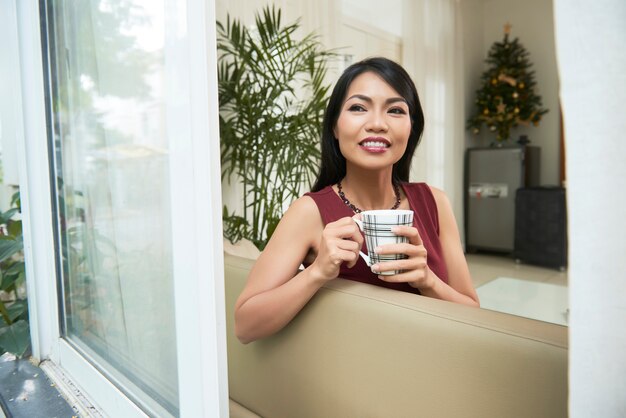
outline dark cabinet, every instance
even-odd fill
[[[560,187],[532,187],[517,190],[516,203],[516,213],[514,255],[515,259],[525,263],[565,270],[567,265],[567,231],[566,198],[565,189]]]

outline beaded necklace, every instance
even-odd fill
[[[360,213],[363,211],[357,207],[348,200],[344,193],[342,189],[341,180],[337,184],[338,191],[338,195],[347,206],[356,213]],[[390,210],[395,210],[400,206],[401,200],[399,188],[398,184],[393,184],[394,192],[396,198],[395,203]]]

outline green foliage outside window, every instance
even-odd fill
[[[0,212],[0,289],[1,296],[0,301],[0,354],[10,352],[19,357],[23,356],[30,346],[30,336],[28,318],[28,306],[26,297],[23,293],[23,286],[25,282],[25,269],[22,232],[22,221],[17,218],[21,211],[21,205],[19,192],[15,192],[11,200],[11,206],[6,212]]]

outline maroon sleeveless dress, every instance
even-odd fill
[[[435,200],[428,185],[424,183],[402,183],[401,185],[408,200],[410,209],[414,211],[413,225],[418,230],[428,254],[428,266],[441,280],[447,283],[448,279],[448,274],[443,255],[439,234],[438,212]],[[314,200],[318,208],[324,225],[344,217],[351,217],[355,214],[345,204],[334,191],[330,185],[317,192],[311,192],[304,194]],[[348,268],[345,263],[341,264],[339,277],[347,279],[397,290],[420,294],[419,290],[405,283],[389,283],[379,279],[377,275],[372,272],[360,256],[354,268]],[[364,241],[362,251],[367,255],[367,249]]]

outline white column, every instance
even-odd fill
[[[626,412],[626,241],[623,236],[626,231],[626,152],[624,107],[626,102],[626,3],[622,0],[606,0],[591,2],[576,2],[555,0],[556,42],[564,117],[567,164],[570,274],[570,328],[569,409],[571,417],[623,417]]]

